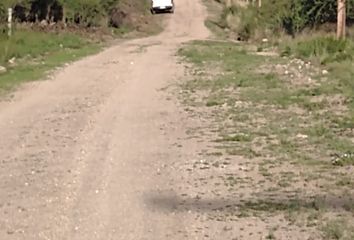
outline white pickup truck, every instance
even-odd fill
[[[161,12],[168,12],[173,13],[174,11],[174,1],[172,0],[152,0],[151,3],[151,10],[152,14],[158,13]]]

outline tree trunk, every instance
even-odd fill
[[[50,17],[51,11],[50,13],[51,9],[51,4],[48,3],[47,7],[46,5],[46,17],[45,18],[47,19],[44,19],[48,22],[46,23],[50,23],[50,19],[51,21]]]
[[[67,21],[66,16],[67,18],[66,13],[66,8],[63,3],[62,10],[62,20],[61,21],[63,26],[66,27],[67,23]]]
[[[337,37],[338,39],[345,38],[346,32],[346,0],[338,0],[338,6],[337,23]]]
[[[8,8],[8,36],[11,37],[12,35],[12,24],[13,10],[12,8]]]

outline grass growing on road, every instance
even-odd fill
[[[253,173],[253,181],[258,181],[257,189],[264,189],[263,193],[250,199],[244,199],[244,203],[238,205],[243,212],[262,218],[273,214],[285,216],[289,223],[300,227],[305,231],[315,227],[319,230],[327,229],[323,236],[327,239],[345,239],[354,229],[354,224],[347,224],[341,235],[337,238],[337,226],[332,219],[348,219],[353,223],[353,208],[347,207],[354,205],[353,174],[354,139],[353,130],[354,119],[353,86],[349,76],[352,71],[348,67],[348,76],[338,73],[339,69],[334,67],[324,74],[320,68],[302,60],[267,56],[248,51],[245,45],[205,41],[197,41],[183,47],[178,53],[193,65],[193,79],[183,84],[185,103],[196,112],[208,118],[210,124],[209,131],[217,133],[218,137],[211,140],[217,144],[218,151],[222,151],[221,156],[235,156],[243,160],[246,165],[253,165],[252,169],[258,169],[258,173]],[[234,192],[242,194],[242,188],[235,183]]]
[[[77,35],[68,33],[63,33],[57,34],[26,30],[22,29],[15,32],[11,39],[4,35],[0,35],[0,65],[7,67],[8,71],[5,73],[0,75],[0,93],[8,91],[22,82],[35,80],[43,77],[46,72],[64,63],[76,60],[84,56],[95,53],[99,50],[99,46],[88,41]]]

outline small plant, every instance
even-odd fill
[[[234,134],[236,135],[226,136],[219,140],[216,141],[220,142],[250,142],[252,140],[251,136],[250,136],[246,134]]]
[[[207,107],[210,107],[219,105],[220,104],[216,101],[210,100],[212,101],[208,101],[206,104]]]
[[[354,165],[354,153],[352,152],[346,152],[348,153],[340,154],[335,154],[332,159],[332,164],[336,166]]]
[[[272,232],[268,233],[268,235],[266,237],[266,239],[272,240],[276,239],[276,238],[273,232]]]
[[[322,228],[326,239],[336,240],[340,240],[344,236],[344,232],[346,227],[346,223],[342,221],[334,220],[330,221]]]
[[[280,55],[283,57],[287,57],[291,56],[292,52],[292,50],[290,46],[286,46],[282,51]]]

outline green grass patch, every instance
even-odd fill
[[[349,226],[348,222],[344,220],[340,219],[342,220],[332,220],[326,223],[322,228],[322,230],[324,234],[324,239],[333,240],[346,240],[353,239],[354,237],[354,231],[353,227]]]
[[[285,55],[293,56],[314,62],[327,68],[329,73],[328,78],[330,81],[323,82],[320,87],[316,89],[318,93],[330,95],[331,94],[341,94],[346,97],[354,118],[354,83],[353,79],[354,73],[354,41],[350,39],[340,40],[335,39],[333,36],[320,36],[300,38],[299,40],[294,40],[289,42],[282,47],[282,50]]]
[[[31,81],[41,78],[45,75],[46,72],[65,63],[76,60],[88,55],[98,52],[100,48],[98,45],[87,41],[77,35],[66,33],[59,34],[39,32],[27,30],[17,30],[10,39],[2,35],[0,38],[0,65],[6,66],[8,70],[6,73],[0,75],[0,92],[6,92],[12,89],[22,82]],[[14,59],[13,65],[8,62],[10,59]]]
[[[326,64],[336,62],[342,62],[348,60],[353,60],[354,46],[353,42],[350,40],[346,40],[344,39],[338,40],[332,36],[316,36],[308,39],[296,41],[291,41],[283,50],[283,55],[295,55],[296,57],[314,60],[319,62],[321,64]]]
[[[87,44],[87,42],[77,35],[68,33],[61,33],[59,34],[42,32],[30,30],[21,29],[14,32],[13,36],[9,39],[5,34],[0,35],[0,64],[6,64],[8,60],[15,57],[16,58],[30,57],[33,58],[47,54],[51,52],[58,51],[65,49],[80,49],[85,44]]]
[[[239,132],[239,116],[247,116],[243,121],[251,123],[243,131],[248,136],[257,135],[266,137],[270,135],[277,136],[278,144],[266,143],[270,154],[283,160],[287,159],[293,161],[317,163],[325,161],[330,162],[329,152],[346,152],[354,146],[349,139],[340,132],[345,129],[350,129],[353,125],[353,118],[350,114],[343,117],[336,117],[331,114],[330,103],[326,100],[332,95],[341,94],[345,97],[351,95],[352,82],[343,80],[337,81],[325,81],[321,85],[313,87],[302,86],[296,87],[291,85],[282,79],[276,72],[259,70],[261,66],[277,63],[281,61],[273,57],[260,56],[248,53],[242,45],[232,43],[205,41],[195,41],[178,51],[186,60],[192,63],[199,69],[205,69],[215,76],[212,80],[210,78],[204,79],[202,75],[195,80],[187,83],[189,89],[193,92],[200,90],[207,90],[213,93],[206,97],[206,106],[215,106],[227,103],[231,105],[236,101],[251,103],[244,109],[229,109],[226,113],[229,119],[233,119],[235,126],[225,130],[221,130],[221,142],[241,142],[233,150],[228,147],[228,152],[234,154],[254,152],[249,143],[251,139],[240,139],[239,134],[231,138],[229,132]],[[255,130],[256,125],[252,124],[255,114],[265,119],[264,127]],[[288,112],[290,107],[302,109],[300,113]],[[294,139],[301,133],[306,135],[304,139]],[[324,97],[319,101],[313,101],[314,97]],[[348,98],[348,107],[352,103]],[[323,121],[323,119],[331,119],[331,121]]]
[[[246,134],[234,134],[236,135],[225,136],[221,139],[218,139],[217,142],[248,142],[252,141],[252,137]]]

